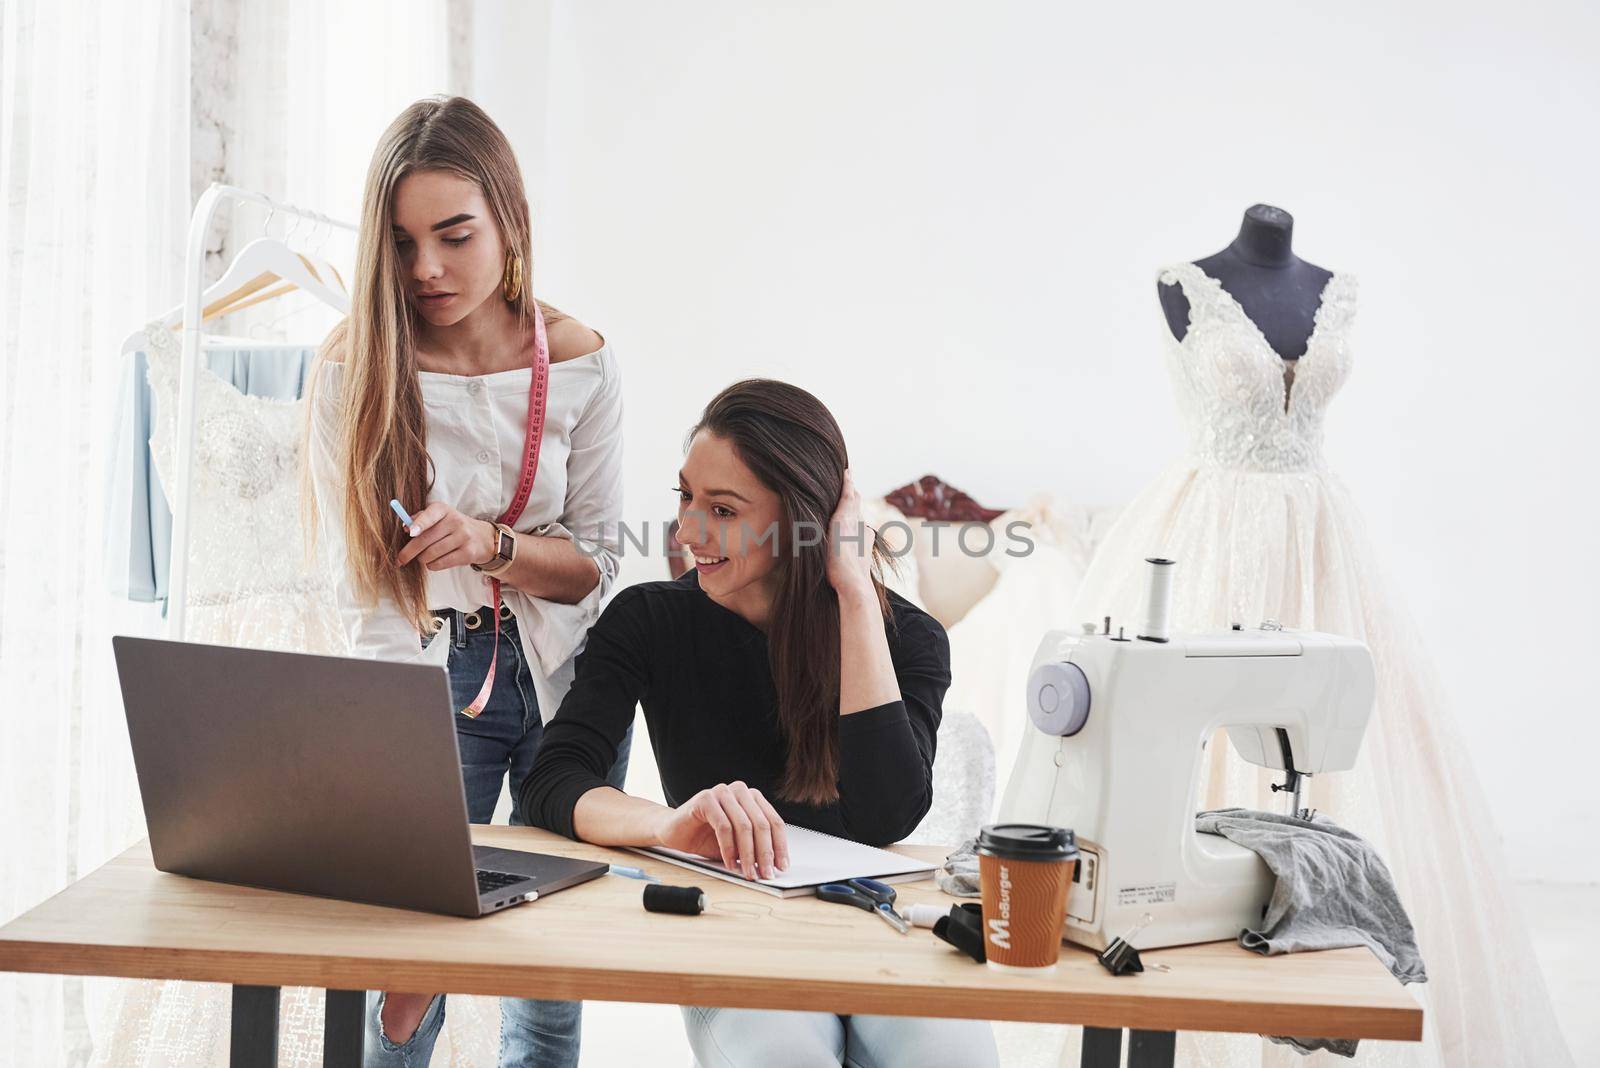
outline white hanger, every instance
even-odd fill
[[[327,237],[332,236],[333,228],[330,223],[318,241],[318,228],[324,225],[322,216],[312,218],[312,229],[303,256],[310,261],[312,271],[325,283],[331,282],[340,293],[349,292],[337,268],[325,258],[324,251]],[[299,304],[267,320],[252,323],[249,328],[249,338],[270,340],[277,328],[289,320],[315,310],[313,304]],[[243,303],[231,307],[221,314],[226,314],[252,303],[258,303],[294,288],[285,283]],[[295,224],[284,240],[292,239],[299,226],[299,218]]]
[[[278,296],[296,289],[309,293],[342,314],[350,313],[350,297],[343,289],[343,281],[332,267],[293,250],[281,240],[264,236],[253,241],[242,250],[219,280],[202,293],[202,322]],[[141,327],[129,335],[122,347],[123,354],[140,350],[148,344],[145,329]],[[172,329],[181,326],[183,307],[180,303],[160,318],[161,324]],[[337,283],[337,290],[327,283],[325,277]]]

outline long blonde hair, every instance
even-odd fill
[[[314,556],[319,516],[310,470],[310,432],[321,375],[328,361],[343,363],[343,377],[336,433],[343,470],[343,512],[348,574],[366,607],[374,608],[379,595],[387,593],[422,632],[427,621],[426,568],[416,560],[403,570],[392,563],[407,539],[388,504],[392,497],[419,508],[433,488],[416,351],[419,324],[402,279],[403,269],[392,228],[395,191],[403,177],[421,171],[446,172],[478,184],[508,252],[508,271],[520,269],[521,289],[509,303],[522,330],[531,332],[536,311],[531,291],[531,215],[520,170],[507,137],[480,107],[464,96],[421,99],[404,110],[386,129],[373,154],[364,185],[350,315],[332,330],[318,351],[308,378],[301,494],[308,558]],[[546,307],[547,322],[561,314]]]

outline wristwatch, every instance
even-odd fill
[[[496,575],[508,568],[515,558],[517,542],[513,530],[506,524],[496,523],[497,538],[496,543],[496,555],[484,564],[471,563],[472,569],[491,576]]]

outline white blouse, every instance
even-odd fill
[[[622,399],[618,363],[607,343],[589,355],[550,364],[547,409],[536,478],[524,512],[511,525],[515,531],[576,538],[599,567],[600,581],[578,604],[567,605],[536,597],[502,584],[501,598],[515,616],[544,722],[553,717],[571,682],[574,659],[617,576],[622,495]],[[478,376],[419,371],[434,484],[429,501],[401,501],[411,515],[435,499],[465,514],[494,522],[511,503],[521,470],[532,368],[524,367]],[[337,432],[344,365],[327,362],[311,415],[310,462],[321,521],[319,538],[332,568],[339,611],[354,657],[447,664],[450,633],[444,630],[423,651],[419,634],[391,596],[382,594],[371,611],[361,604],[348,572],[343,523],[343,466]],[[428,607],[469,612],[492,602],[489,579],[465,565],[426,573]]]

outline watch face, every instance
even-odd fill
[[[510,559],[514,548],[514,539],[503,531],[499,531],[498,535],[497,552],[500,557],[506,559]]]

